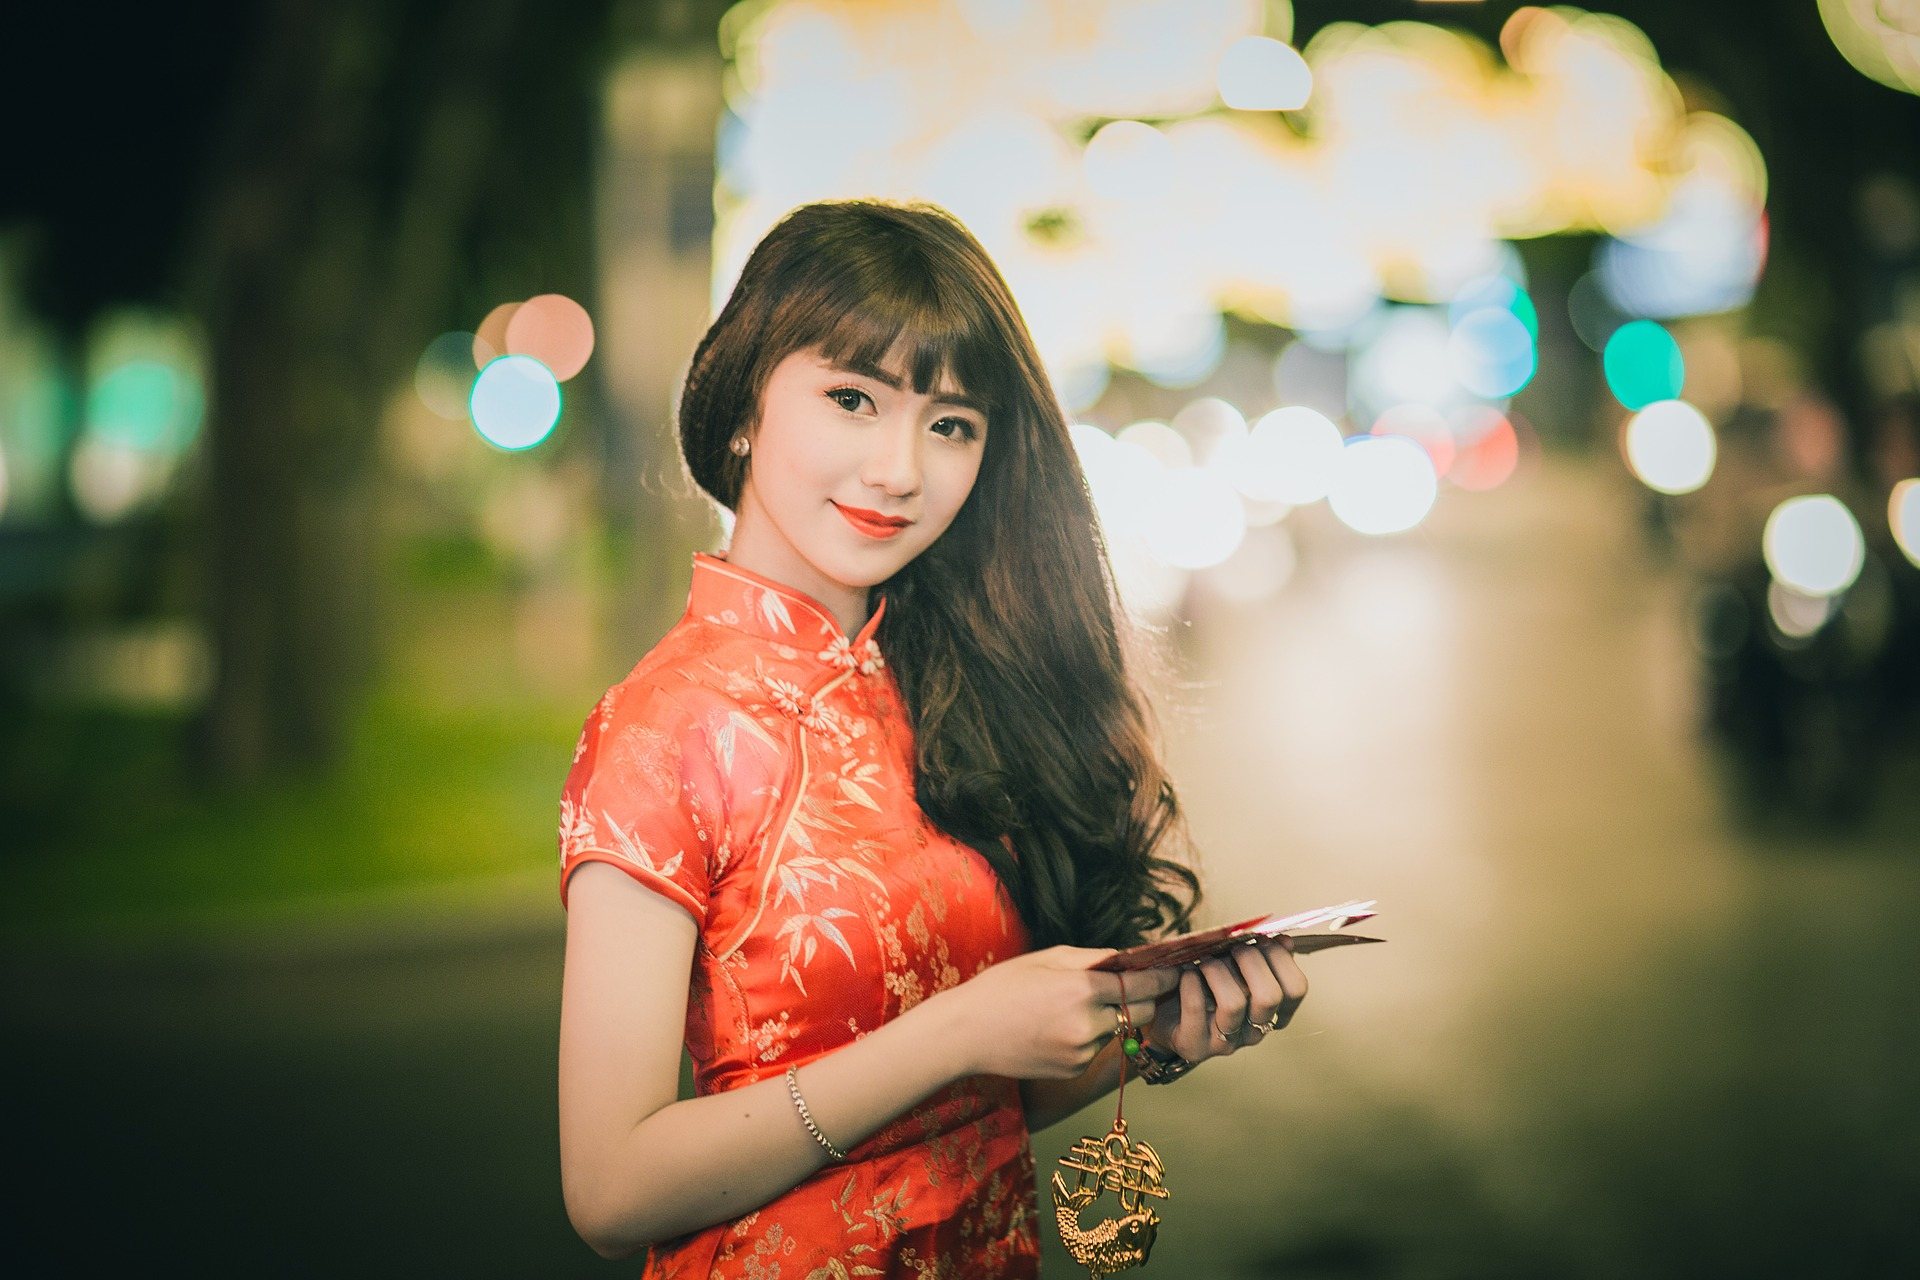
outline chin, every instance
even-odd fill
[[[875,546],[871,555],[863,556],[834,549],[833,553],[814,559],[815,568],[831,580],[852,588],[870,588],[888,579],[913,557],[891,546]]]

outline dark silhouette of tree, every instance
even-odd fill
[[[591,0],[556,7],[515,0],[395,4],[372,0],[277,0],[264,17],[211,166],[186,272],[209,337],[211,365],[204,532],[208,622],[218,663],[215,686],[197,738],[201,758],[220,776],[246,776],[279,763],[327,760],[374,665],[381,576],[376,514],[377,428],[385,398],[405,381],[423,344],[441,329],[472,326],[493,303],[556,289],[593,306],[593,159],[609,54],[636,41],[711,38],[718,5],[625,6]],[[592,367],[568,388],[572,409],[597,402]]]

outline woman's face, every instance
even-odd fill
[[[973,488],[983,458],[988,424],[982,407],[944,378],[924,396],[915,392],[902,367],[891,359],[881,369],[850,369],[834,365],[811,347],[789,355],[771,370],[751,447],[730,556],[752,555],[755,568],[825,601],[885,581],[925,550],[949,527]]]

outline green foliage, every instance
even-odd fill
[[[33,754],[39,764],[8,773],[6,801],[26,839],[0,857],[10,888],[0,899],[0,929],[11,932],[126,920],[158,925],[331,897],[529,872],[554,860],[557,801],[582,713],[577,708],[427,709],[385,704],[361,716],[340,765],[325,774],[293,775],[216,791],[198,786],[178,759],[179,717],[67,712],[41,715],[29,731],[12,736],[8,753]],[[58,781],[29,804],[19,789],[37,779]]]

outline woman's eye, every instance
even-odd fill
[[[949,417],[938,421],[934,424],[936,429],[950,425],[955,429],[952,437],[965,441],[971,441],[977,437],[978,432],[975,426],[970,420],[956,417]]]
[[[868,399],[866,393],[854,388],[836,388],[826,394],[848,412],[854,412],[859,409],[861,402]]]

